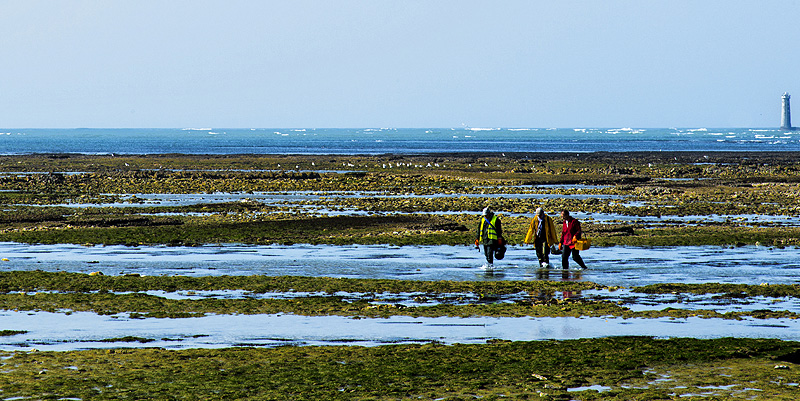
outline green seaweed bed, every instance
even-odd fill
[[[465,154],[344,156],[319,155],[139,156],[38,155],[0,156],[0,241],[28,243],[201,245],[223,243],[252,244],[320,244],[471,245],[476,214],[487,204],[500,211],[510,244],[520,244],[532,211],[541,205],[555,218],[561,209],[636,218],[617,221],[584,220],[583,227],[595,246],[763,245],[780,248],[800,246],[800,227],[784,224],[777,217],[799,218],[800,205],[800,156],[794,153],[635,152],[578,154]],[[106,338],[107,343],[138,341],[141,347],[59,352],[21,351],[0,353],[0,399],[105,400],[119,399],[208,400],[561,400],[750,399],[797,400],[800,393],[800,343],[768,339],[715,339],[620,337],[558,341],[515,342],[495,341],[474,345],[417,344],[411,345],[245,348],[168,350],[146,347],[151,338]],[[250,314],[283,313],[379,318],[391,316],[574,316],[745,318],[798,318],[789,311],[716,312],[709,310],[667,309],[635,312],[618,302],[590,298],[560,299],[552,295],[557,291],[616,290],[587,282],[438,282],[254,276],[186,277],[105,276],[70,273],[0,272],[0,310],[124,313],[133,318],[191,318],[208,314]],[[635,292],[713,294],[724,297],[798,297],[798,285],[660,284],[629,289]],[[146,194],[288,193],[316,193],[299,202],[242,201],[170,206],[146,204]],[[145,291],[184,292],[240,289],[245,295],[234,299],[168,299]],[[375,301],[376,295],[413,293],[430,302],[411,307]],[[289,292],[309,294],[291,299],[265,299],[256,295]],[[18,327],[0,327],[0,336],[24,334]],[[535,201],[514,195],[543,195]],[[363,190],[362,196],[336,196]]]
[[[795,400],[798,395],[800,344],[771,340],[725,338],[713,340],[618,337],[580,340],[527,342],[498,342],[482,345],[389,345],[378,347],[306,347],[199,349],[172,351],[157,349],[120,349],[59,352],[23,352],[1,353],[0,394],[7,399],[80,399],[105,400],[120,399],[197,400],[263,399],[268,400],[465,400],[478,399],[501,400],[636,400],[677,399],[690,395],[702,396],[706,399],[750,399]]]

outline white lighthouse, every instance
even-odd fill
[[[790,95],[785,92],[782,96],[782,112],[781,129],[786,130],[793,130],[791,123],[790,99]]]

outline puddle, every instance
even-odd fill
[[[255,275],[285,275],[432,280],[473,280],[505,278],[510,279],[535,279],[536,270],[521,267],[519,263],[496,264],[493,273],[478,269],[484,261],[481,253],[471,247],[461,246],[404,247],[386,246],[314,246],[310,245],[276,246],[223,245],[217,246],[183,247],[153,246],[149,247],[57,245],[33,245],[13,243],[0,243],[0,256],[9,260],[0,264],[0,270],[32,270],[89,272],[101,270],[104,274],[137,273],[148,275]],[[537,265],[534,254],[530,265]]]
[[[289,275],[422,280],[585,280],[605,285],[629,287],[666,282],[688,283],[697,282],[796,284],[800,281],[800,250],[757,247],[676,247],[654,248],[632,247],[593,248],[582,253],[590,269],[586,271],[540,270],[532,248],[510,247],[505,260],[496,262],[494,271],[481,270],[482,254],[469,246],[266,246],[226,245],[191,247],[151,247],[0,244],[0,269],[87,272],[100,271],[107,275],[134,273],[146,275]],[[5,311],[0,313],[6,330],[28,330],[23,334],[0,338],[0,349],[13,350],[34,348],[45,350],[130,347],[207,348],[238,346],[322,345],[377,345],[395,343],[439,342],[444,343],[483,343],[494,338],[515,341],[631,336],[714,338],[723,336],[784,339],[800,342],[800,319],[753,319],[733,320],[690,318],[685,319],[557,318],[418,318],[397,316],[386,319],[356,319],[334,316],[311,317],[288,315],[218,315],[180,319],[129,319],[127,315],[101,316],[90,313],[33,313]],[[721,313],[764,309],[800,312],[800,300],[793,298],[722,298],[715,295],[671,294],[640,294],[625,289],[539,294],[515,294],[498,300],[511,303],[529,295],[619,302],[634,310],[674,308],[715,310]],[[396,294],[368,294],[372,302],[414,306],[473,301],[474,294],[445,294],[437,298],[415,293]],[[155,290],[152,295],[182,299],[259,297],[274,298],[316,295],[311,293],[280,293],[254,294],[243,291],[185,291],[170,293]],[[148,342],[100,342],[109,338],[148,339]],[[342,292],[333,295],[356,299],[367,294]]]
[[[357,293],[340,291],[335,293],[315,292],[276,292],[256,293],[244,290],[213,290],[209,291],[191,290],[168,291],[160,290],[143,291],[140,293],[171,300],[188,300],[217,299],[234,300],[238,299],[273,300],[289,300],[313,297],[335,297],[344,302],[368,302],[372,305],[391,305],[409,307],[448,305],[471,305],[489,302],[494,303],[529,303],[535,301],[567,300],[565,299],[613,303],[618,304],[635,312],[663,310],[667,308],[689,310],[709,310],[723,314],[728,312],[783,311],[800,314],[800,298],[788,297],[781,298],[751,297],[733,299],[720,296],[720,294],[648,294],[636,293],[626,289],[613,290],[598,290],[572,291],[551,291],[535,293],[493,294],[457,293]],[[58,291],[37,290],[33,292],[12,291],[8,294],[23,294],[58,293]],[[118,295],[131,294],[133,292],[113,292]]]
[[[552,189],[563,190],[600,190],[614,188],[614,185],[605,185],[583,184],[536,184],[538,185],[524,186],[511,186],[517,188],[531,188],[536,189],[540,188],[554,190]]]
[[[710,282],[752,284],[800,284],[800,250],[794,248],[778,249],[754,246],[747,246],[734,248],[714,246],[696,247],[617,247],[593,249],[582,253],[590,269],[585,274],[586,279],[607,285],[637,286],[658,283],[705,283]],[[601,277],[595,280],[594,271],[602,271]]]
[[[134,273],[146,275],[259,275],[278,276],[282,275],[421,280],[431,281],[440,280],[468,281],[477,280],[548,280],[591,281],[602,285],[630,287],[659,283],[689,283],[800,284],[800,249],[792,248],[780,249],[752,246],[729,248],[715,246],[681,247],[625,247],[593,248],[581,254],[590,269],[583,271],[541,270],[532,247],[510,247],[504,260],[496,262],[492,271],[479,268],[484,262],[482,253],[469,246],[349,246],[305,245],[279,246],[221,245],[193,247],[148,246],[134,247],[121,246],[35,245],[0,242],[0,258],[9,260],[0,262],[0,270],[24,270],[65,271],[86,273],[100,271],[107,275]],[[557,266],[561,262],[556,255],[551,261]]]
[[[735,312],[750,312],[759,310],[780,311],[786,311],[800,314],[800,298],[789,297],[777,298],[771,298],[760,296],[741,298],[733,298],[722,296],[718,294],[704,294],[700,295],[687,293],[673,294],[644,294],[632,292],[626,289],[616,291],[600,290],[583,291],[579,296],[585,299],[610,302],[621,302],[623,306],[635,311],[662,310],[668,308],[691,310],[712,310],[720,313]]]
[[[622,195],[604,194],[522,193],[465,193],[443,194],[391,194],[375,191],[294,191],[290,192],[219,193],[163,194],[102,194],[118,201],[112,202],[83,203],[75,202],[47,205],[26,205],[41,207],[99,208],[108,207],[127,208],[134,207],[171,207],[238,202],[255,202],[268,206],[287,208],[291,211],[321,216],[338,215],[367,215],[375,212],[346,207],[331,207],[330,203],[340,199],[366,198],[385,199],[430,198],[442,198],[533,199],[537,200],[552,199],[573,199],[584,200],[592,198],[618,201],[626,198]],[[669,214],[670,206],[661,206],[664,216],[637,216],[614,213],[591,213],[575,212],[575,217],[580,220],[601,224],[644,224],[648,226],[683,225],[699,225],[711,223],[729,223],[747,226],[775,226],[796,227],[800,226],[800,216],[744,214],[734,215],[696,215],[678,216]],[[461,211],[431,212],[418,212],[426,214],[474,214],[476,211],[465,210]],[[642,207],[648,204],[644,202],[626,202],[619,205],[627,207]],[[512,217],[533,217],[532,213],[517,213],[505,212],[504,215]],[[388,214],[405,214],[402,212],[384,212]]]
[[[216,348],[236,346],[274,347],[284,345],[352,345],[373,346],[397,343],[424,343],[428,342],[478,344],[494,339],[521,341],[629,336],[715,338],[725,337],[772,338],[794,341],[800,340],[800,321],[788,319],[774,320],[768,328],[751,318],[739,321],[695,318],[681,319],[554,318],[493,318],[489,317],[467,318],[418,318],[398,316],[382,319],[356,319],[334,316],[313,317],[290,315],[214,315],[196,318],[176,319],[130,319],[126,315],[104,316],[82,312],[67,314],[39,312],[35,313],[5,311],[0,314],[6,328],[28,332],[0,338],[0,349],[9,351],[35,348],[44,351],[61,351],[94,348],[142,347],[183,348]],[[127,338],[135,340],[108,342],[102,340]]]
[[[586,386],[574,388],[568,388],[567,391],[570,392],[574,392],[587,391],[591,390],[599,392],[604,392],[612,390],[612,388],[607,386],[597,385],[593,385],[591,386]]]
[[[676,224],[687,225],[700,225],[712,223],[733,223],[743,226],[760,226],[764,225],[794,227],[800,226],[800,216],[744,214],[734,215],[695,215],[679,216],[667,214],[668,210],[664,210],[665,214],[661,216],[638,216],[610,213],[590,213],[574,212],[575,218],[599,224],[623,223],[634,224],[644,224],[649,227],[656,226],[668,226]],[[626,206],[644,206],[644,204],[639,205],[630,203]]]
[[[370,191],[294,191],[290,192],[215,193],[205,194],[200,193],[182,194],[104,194],[120,199],[120,202],[106,203],[80,203],[76,202],[50,205],[45,206],[76,207],[130,207],[153,206],[173,207],[204,204],[209,204],[233,202],[258,202],[268,205],[275,205],[300,207],[302,202],[360,198],[395,199],[418,198],[486,198],[495,199],[499,198],[518,199],[556,199],[560,198],[579,199],[595,198],[600,199],[623,199],[622,195],[588,194],[493,193],[416,194],[412,193],[402,194],[388,194],[384,192]],[[471,213],[475,211],[464,211]]]
[[[310,297],[337,297],[346,302],[367,301],[374,305],[401,305],[407,307],[432,306],[444,304],[451,305],[466,305],[479,303],[485,299],[474,293],[452,293],[442,294],[412,293],[361,293],[339,292],[331,294],[320,292],[277,292],[257,293],[241,290],[189,291],[170,292],[159,290],[145,292],[146,294],[172,300],[197,300],[210,298],[219,299],[263,299],[267,300],[286,299],[298,299]],[[492,302],[509,303],[531,299],[527,294],[510,294],[508,295],[492,295]],[[547,299],[564,299],[560,293],[545,297]],[[114,294],[127,294],[130,292],[117,292]]]

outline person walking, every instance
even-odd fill
[[[537,208],[534,217],[531,219],[527,233],[523,242],[527,244],[533,243],[540,266],[548,269],[549,265],[550,245],[555,245],[558,241],[555,226],[552,218],[546,214],[542,208]]]
[[[500,218],[492,211],[490,207],[483,208],[483,210],[478,229],[476,243],[476,247],[479,243],[483,245],[483,248],[488,267],[492,267],[495,252],[502,246],[501,242],[503,237],[502,226]]]
[[[579,253],[579,249],[575,249],[575,241],[580,240],[581,238],[581,229],[580,222],[572,217],[568,210],[563,210],[561,215],[563,219],[562,234],[561,240],[559,244],[559,250],[563,247],[562,256],[562,268],[566,270],[569,268],[569,258],[571,254],[574,261],[583,269],[587,269]]]

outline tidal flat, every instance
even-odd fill
[[[599,153],[330,156],[42,155],[0,156],[0,292],[3,328],[4,376],[0,382],[3,398],[120,399],[478,399],[674,399],[686,397],[795,399],[798,388],[798,253],[800,249],[800,157],[794,153]],[[520,243],[536,207],[543,207],[560,224],[559,209],[573,210],[593,244],[583,257],[593,263],[587,272],[539,270],[533,250]],[[480,271],[481,256],[471,246],[480,209],[488,205],[499,211],[512,250],[495,271]],[[51,335],[37,321],[72,329]],[[240,325],[247,334],[225,332]],[[53,247],[81,249],[60,254]]]
[[[0,214],[0,240],[27,243],[156,244],[190,245],[211,243],[282,244],[302,243],[323,244],[470,245],[476,213],[489,204],[503,216],[510,244],[519,244],[533,211],[540,205],[558,220],[558,210],[569,209],[583,218],[585,231],[597,246],[629,245],[658,246],[758,244],[781,247],[800,245],[800,226],[792,223],[800,214],[798,164],[794,153],[761,154],[662,152],[619,154],[488,155],[364,156],[187,156],[176,155],[126,156],[42,155],[0,157],[0,201],[5,205]],[[149,196],[201,194],[211,195],[190,204],[148,203]],[[230,201],[207,200],[215,194]]]

